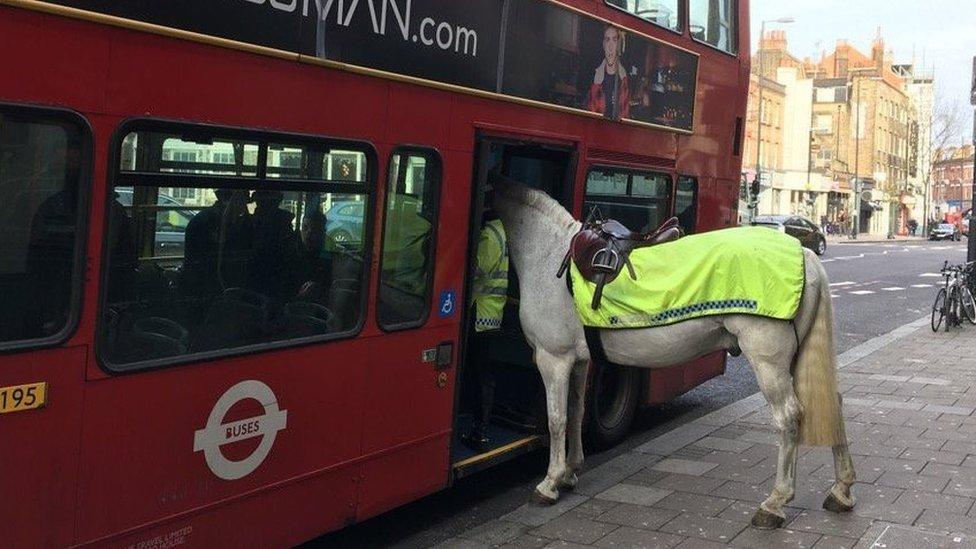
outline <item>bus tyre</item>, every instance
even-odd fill
[[[640,369],[632,367],[613,365],[599,366],[595,364],[586,400],[586,420],[585,433],[588,444],[597,449],[609,448],[621,442],[629,433],[638,405],[642,375]]]

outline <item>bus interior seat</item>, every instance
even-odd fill
[[[328,294],[328,308],[335,314],[337,329],[344,330],[351,328],[355,325],[358,319],[358,305],[361,281],[357,279],[337,279],[333,281]]]
[[[192,348],[199,351],[233,347],[260,342],[265,335],[269,317],[270,301],[266,296],[243,288],[228,288],[212,301],[202,323],[198,326],[192,342]]]
[[[283,329],[287,335],[294,337],[304,337],[320,335],[331,332],[335,329],[335,316],[331,310],[324,306],[315,303],[300,301],[294,301],[285,305],[283,312]]]

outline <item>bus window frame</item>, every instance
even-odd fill
[[[721,48],[706,41],[696,38],[692,32],[691,27],[691,18],[690,14],[691,10],[690,2],[694,0],[683,0],[687,5],[686,14],[687,12],[687,25],[688,35],[692,41],[696,43],[736,59],[740,58],[740,47],[739,40],[740,36],[739,19],[739,12],[740,0],[728,0],[735,3],[735,8],[732,12],[732,18],[734,30],[734,35],[729,41],[734,47],[732,52]]]
[[[104,203],[108,207],[120,180],[136,185],[158,187],[253,189],[264,183],[261,189],[279,190],[289,192],[320,192],[361,194],[366,197],[363,222],[364,226],[361,285],[358,322],[349,330],[321,335],[267,342],[226,349],[189,353],[175,357],[161,358],[123,364],[112,363],[104,354],[106,330],[105,314],[108,304],[109,257],[112,253],[105,244],[111,216],[105,215],[102,223],[103,235],[100,262],[99,291],[95,325],[94,352],[97,364],[110,375],[124,375],[144,373],[172,367],[199,365],[217,360],[296,348],[329,342],[353,339],[363,331],[369,311],[368,307],[374,233],[376,183],[378,179],[378,154],[374,145],[368,141],[319,135],[155,118],[134,117],[123,120],[113,132],[110,144]],[[253,139],[259,142],[259,154],[255,177],[137,172],[123,172],[120,166],[123,141],[129,134],[140,131],[167,133],[191,133],[195,130],[203,135],[210,134],[226,138]],[[361,182],[318,181],[266,177],[268,144],[334,144],[364,153],[367,163],[365,180]],[[206,178],[207,185],[199,185],[199,178]]]
[[[657,28],[665,30],[678,36],[683,36],[685,31],[688,27],[686,15],[688,11],[687,4],[688,0],[677,0],[678,6],[678,12],[676,18],[679,25],[677,29],[671,28],[660,24],[653,20],[645,18],[620,6],[615,5],[609,0],[604,0],[604,4],[612,9],[626,14],[630,17],[634,18],[646,24],[650,24]]]
[[[675,179],[673,185],[673,195],[671,216],[675,218],[678,214],[676,207],[678,198],[678,187],[685,181],[689,181],[693,183],[693,189],[691,205],[695,215],[692,219],[692,232],[685,232],[683,236],[698,234],[698,229],[697,220],[699,208],[699,198],[701,185],[700,184],[700,177],[679,173]],[[685,227],[681,226],[682,231],[684,232]]]
[[[440,210],[444,176],[444,168],[443,157],[438,149],[429,146],[404,144],[396,146],[390,153],[387,163],[387,173],[386,186],[382,202],[383,206],[383,220],[380,232],[379,270],[377,274],[376,321],[378,327],[384,332],[388,333],[419,328],[427,324],[430,318],[431,306],[437,263],[437,249],[440,215]],[[426,291],[426,297],[423,315],[415,321],[388,324],[381,321],[380,316],[380,292],[379,287],[383,281],[383,261],[388,215],[387,205],[389,197],[389,173],[394,156],[401,154],[408,156],[414,152],[419,156],[424,156],[435,161],[437,165],[436,191],[431,197],[435,215],[432,223],[429,274]]]
[[[79,158],[78,195],[74,257],[71,274],[71,291],[68,304],[68,315],[64,326],[57,333],[44,337],[4,341],[0,341],[0,353],[31,351],[61,346],[74,336],[80,324],[81,313],[85,303],[84,296],[86,284],[87,247],[89,242],[90,212],[92,193],[94,158],[94,131],[90,121],[77,111],[66,108],[0,101],[0,113],[11,113],[17,116],[33,116],[42,121],[60,121],[75,125],[79,131]]]
[[[583,208],[582,215],[586,218],[590,213],[585,207],[591,196],[600,197],[608,197],[614,199],[626,199],[632,202],[641,200],[658,202],[664,205],[664,212],[659,224],[665,221],[674,214],[674,201],[676,197],[676,178],[674,173],[666,171],[661,171],[650,168],[644,168],[600,163],[587,165],[586,176],[583,181]],[[599,194],[590,194],[587,190],[587,186],[592,173],[607,170],[617,173],[629,174],[626,194],[621,195]],[[633,175],[656,175],[668,177],[669,192],[662,198],[656,198],[633,195]],[[631,228],[631,229],[639,232],[640,228]]]

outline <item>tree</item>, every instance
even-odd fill
[[[927,189],[926,202],[930,197],[934,200],[934,189],[937,182],[931,180],[935,163],[942,158],[945,153],[945,149],[961,142],[963,137],[967,119],[966,114],[968,110],[962,108],[958,98],[945,96],[940,94],[935,97],[930,122],[930,138],[928,151],[924,151],[928,159],[924,164],[925,170],[923,180],[926,184]],[[933,206],[929,203],[926,207],[925,217],[929,216]]]
[[[960,143],[966,126],[965,111],[957,98],[939,95],[935,98],[932,115],[931,126],[931,139],[930,146],[932,151],[939,151],[956,143]]]

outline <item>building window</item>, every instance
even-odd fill
[[[669,175],[660,173],[635,171],[613,168],[594,168],[588,174],[584,207],[584,214],[588,216],[593,209],[597,208],[603,217],[616,219],[633,231],[645,232],[657,228],[665,219],[668,212],[671,192],[671,179]]]
[[[333,155],[360,158],[365,166],[367,152],[361,145],[303,138],[290,143],[287,136],[146,122],[126,134],[122,145],[135,151],[134,162],[123,162],[116,174],[108,231],[105,293],[98,342],[99,356],[110,369],[126,371],[193,358],[353,334],[362,321],[364,284],[367,268],[370,187],[365,178],[359,182],[333,181],[326,175]],[[196,160],[164,159],[166,143],[191,144],[197,151]],[[233,155],[230,163],[203,163],[204,158],[220,158],[213,154],[199,154],[200,149],[220,149]],[[173,171],[180,172],[179,187],[174,187]],[[270,151],[287,151],[295,156],[275,154]]]
[[[832,115],[828,114],[817,114],[815,117],[814,130],[821,132],[827,132],[831,131],[833,123],[833,119]]]
[[[665,28],[679,32],[683,29],[680,17],[678,0],[606,0],[607,4],[621,9]]]
[[[180,200],[195,200],[197,197],[197,189],[187,188],[170,188],[172,198]]]
[[[737,52],[737,0],[690,0],[689,11],[690,28],[692,37],[722,50],[733,54]]]
[[[413,327],[423,323],[428,315],[433,274],[436,223],[441,171],[439,159],[433,152],[403,150],[392,155],[390,164],[385,209],[384,232],[377,309],[377,318],[380,325],[387,330]]]
[[[41,110],[0,107],[0,291],[3,295],[3,305],[0,309],[0,348],[23,347],[32,340],[50,340],[64,334],[76,313],[81,279],[80,267],[83,209],[81,181],[90,150],[80,123]]]

